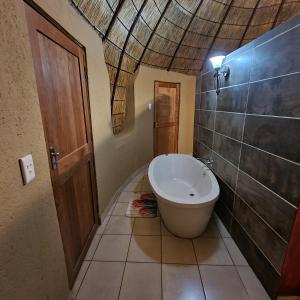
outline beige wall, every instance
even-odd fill
[[[1,137],[0,148],[1,154],[0,165],[1,169],[0,180],[0,299],[38,299],[66,299],[68,291],[64,259],[51,186],[45,145],[31,55],[23,4],[22,0],[9,0],[0,4],[0,30],[1,34],[0,69],[0,129]],[[102,44],[97,34],[77,13],[66,0],[37,0],[40,6],[86,47],[88,70],[90,99],[94,140],[97,179],[99,194],[100,212],[104,210],[114,193],[132,172],[152,159],[153,153],[153,111],[148,111],[148,103],[153,101],[153,80],[181,82],[181,105],[179,139],[179,152],[192,153],[192,132],[195,82],[194,78],[175,73],[142,67],[139,72],[135,85],[135,118],[133,126],[118,136],[113,136],[110,121],[109,79],[104,60]],[[23,187],[18,162],[18,158],[32,152],[37,175],[36,180],[27,186]]]
[[[41,119],[29,44],[24,15],[23,2],[15,0],[1,1],[0,10],[0,33],[1,37],[0,48],[0,154],[0,254],[0,299],[10,300],[21,299],[39,300],[44,299],[65,299],[68,291],[67,282],[63,252],[50,180]],[[23,186],[18,163],[18,158],[32,152],[34,160],[37,177],[35,181],[27,186]]]
[[[147,135],[151,146],[153,145],[153,121],[154,99],[154,81],[163,81],[181,83],[180,90],[180,103],[179,126],[178,149],[179,153],[191,154],[193,150],[193,131],[194,117],[195,87],[195,77],[188,76],[183,74],[142,66],[136,79],[135,84],[135,100],[136,110],[141,113],[150,114],[144,125],[146,127],[144,131]],[[147,112],[149,103],[152,103],[152,112]],[[139,114],[135,117],[138,118]]]

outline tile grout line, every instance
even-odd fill
[[[241,223],[240,225],[239,219],[238,221],[235,217],[235,220],[239,225],[245,233],[248,238],[255,246],[266,260],[271,266],[274,270],[280,277],[281,274],[279,270],[277,270],[277,269],[265,254],[263,251],[257,244],[254,240],[245,229],[243,225]]]
[[[98,243],[92,256],[92,259],[90,260],[83,260],[83,262],[86,261],[88,262],[88,267],[81,281],[78,289],[76,293],[75,298],[76,299],[79,293],[82,286],[84,280],[87,274],[92,262],[94,261],[93,259],[101,240],[104,234],[104,232],[110,220],[111,216],[111,214],[109,214],[105,217],[108,217],[108,220],[104,227],[103,232],[102,232]],[[100,225],[97,229],[95,234],[94,237],[95,239],[95,235],[96,236],[100,234],[97,234],[97,230],[102,226]],[[115,206],[115,203],[113,203],[112,207]]]
[[[130,239],[127,251],[126,258],[124,264],[123,272],[120,286],[118,295],[118,299],[120,299],[121,291],[123,283],[125,273],[128,259],[129,252],[132,238],[133,234],[133,230],[135,222],[135,218],[133,218],[133,223],[131,232],[130,237]]]
[[[200,280],[202,287],[203,292],[205,300],[207,300],[207,297],[205,291],[204,285],[201,274],[199,262],[197,257],[194,243],[194,239],[192,239],[192,244],[194,253],[196,260],[198,273],[200,278]]]
[[[236,193],[239,175],[240,165],[241,158],[242,152],[243,144],[240,144],[239,154],[238,158],[237,167],[237,171],[234,189],[233,205],[232,210],[232,215],[234,215],[236,203]],[[246,121],[246,115],[248,107],[249,96],[250,90],[250,83],[248,83],[248,86],[247,95],[245,108],[243,122],[241,138],[241,142],[243,142],[245,129]],[[251,61],[253,64],[253,57],[254,53],[252,51],[251,53]],[[249,82],[251,77],[251,72],[252,68],[250,68],[249,73]],[[232,226],[232,220],[231,222],[231,228]]]
[[[243,197],[242,197],[237,193],[236,192],[236,196],[240,198],[250,210],[251,211],[268,227],[269,227],[274,234],[283,242],[287,245],[288,245],[288,241],[287,241],[272,227],[267,221],[263,219],[264,218],[257,213],[259,212],[257,212],[245,201]]]
[[[294,208],[298,208],[296,206],[291,203],[275,192],[254,178],[246,172],[241,169],[238,170],[241,172],[242,172],[248,176],[262,186],[280,198],[285,202]],[[235,165],[220,154],[212,149],[204,143],[203,142],[196,139],[195,138],[196,142],[200,143],[207,148],[212,151],[221,158],[229,164],[236,169],[237,169],[237,165],[236,167]],[[254,148],[257,150],[264,152],[268,153],[266,154],[277,156],[273,154],[260,149],[245,143],[239,142],[242,143],[244,145]],[[286,160],[294,164],[298,165],[297,163],[290,161],[281,157],[277,157],[284,160]],[[230,187],[230,188],[232,191],[234,190]],[[226,185],[229,187],[227,183]],[[229,137],[228,137],[228,138],[233,139]],[[220,177],[222,176],[217,175]],[[224,136],[226,137],[228,136]]]
[[[190,266],[228,266],[247,267],[251,267],[248,265],[240,265],[230,264],[232,265],[226,264],[210,264],[206,263],[196,264],[198,263],[191,264],[185,263],[169,262],[165,262],[162,264],[171,265]],[[128,261],[128,263],[137,264],[152,264],[157,265],[160,263],[156,261]],[[121,263],[127,263],[123,260],[93,260],[93,262],[107,262],[112,263],[116,262]],[[227,239],[233,239],[228,237]],[[213,238],[216,239],[218,238]]]
[[[253,148],[257,150],[265,153],[269,155],[274,156],[278,158],[293,164],[300,166],[300,162],[293,161],[282,156],[280,156],[276,154],[255,146],[247,143],[242,140],[243,138],[244,132],[243,133],[240,141],[234,138],[227,135],[223,134],[219,132],[214,129],[211,129],[200,124],[195,124],[209,131],[214,135],[215,131],[218,134],[237,142],[241,143],[243,145]],[[244,122],[245,124],[247,114],[243,114],[245,115]],[[196,138],[195,139],[196,141],[204,143]],[[243,130],[244,131],[244,127],[245,125],[244,123]]]
[[[236,115],[242,115],[246,114],[248,116],[253,116],[257,117],[276,118],[284,119],[299,120],[300,118],[300,117],[296,117],[281,115],[262,114],[251,113],[234,111],[214,110],[204,109],[200,108],[196,108],[195,111],[212,112],[229,114]],[[200,125],[202,124],[197,123]]]
[[[82,286],[84,280],[87,274],[90,267],[92,261],[86,261],[88,262],[88,266],[80,283],[78,290],[76,291],[74,300],[76,299],[79,293]],[[73,298],[71,299],[73,300]]]
[[[163,300],[163,273],[162,275],[163,269],[162,271],[163,265],[163,256],[162,251],[163,253],[162,248],[163,247],[162,244],[163,244],[162,237],[162,219],[160,214],[159,212],[160,219],[160,235],[161,247],[160,251],[161,249],[161,257],[160,261],[161,269],[161,300]],[[158,206],[157,209],[159,211]]]
[[[242,197],[235,191],[230,187],[228,185],[225,181],[223,182],[231,189],[234,194],[234,200],[236,196],[240,197],[247,205],[263,222],[266,226],[270,228],[280,239],[286,243],[287,243],[284,239],[284,238],[280,236],[280,234],[276,232],[270,224],[265,220],[251,207],[250,207],[244,199],[243,197]],[[235,166],[220,155],[218,153],[211,149],[211,151],[222,158],[236,168]],[[287,203],[291,206],[295,208],[291,203],[287,202],[288,201],[284,199],[278,195],[282,200]],[[242,172],[246,174],[251,178],[253,178],[250,176],[242,170],[239,171]],[[217,175],[223,180],[226,180],[221,177],[223,176]],[[264,187],[266,187],[265,186],[258,182],[258,183]],[[273,192],[270,189],[270,191],[276,195],[277,195],[277,194]],[[232,209],[232,216],[234,216],[233,211]],[[253,179],[256,181],[254,178]],[[231,226],[230,227],[231,229]]]
[[[236,264],[233,258],[233,256],[230,251],[228,246],[226,244],[224,240],[225,238],[220,234],[222,241],[233,264],[232,266],[233,266],[243,286],[245,291],[246,291],[246,294],[250,296],[246,287],[238,271],[237,267],[239,266],[241,266]],[[235,244],[235,242],[232,237],[230,233],[229,232],[230,237],[227,239],[231,239]],[[220,222],[222,222],[222,224],[225,228],[225,226],[221,220],[220,218]],[[247,262],[248,264],[248,261],[244,258]],[[219,234],[219,230],[218,228],[218,232]],[[237,244],[236,246],[238,247]],[[248,266],[249,268],[249,265]]]
[[[242,198],[236,190],[237,189],[233,190],[225,181],[224,182],[229,189],[234,193],[234,201],[233,205],[232,216],[234,216],[234,209],[236,196],[237,196],[242,199],[242,200],[257,217],[275,234],[279,239],[285,243],[287,243],[287,242],[270,224],[255,210],[245,201],[243,197]],[[236,186],[238,180],[239,172],[241,172],[247,175],[248,176],[260,185],[268,190],[272,193],[277,196],[283,201],[290,206],[291,206],[296,209],[298,208],[296,207],[276,193],[252,177],[247,173],[240,169],[238,169],[237,171]],[[204,145],[217,155],[222,158],[236,169],[238,168],[230,162],[225,158],[216,152],[212,149],[211,149],[204,144]],[[217,175],[223,180],[226,180],[221,177],[223,176]],[[231,229],[232,224],[232,220],[230,226]]]
[[[216,117],[216,111],[218,104],[219,99],[217,98],[219,98],[217,94],[216,98],[216,102],[214,114],[213,130],[213,135],[212,133],[213,137],[212,144],[212,149],[214,148],[215,140],[215,133],[214,135],[215,131]],[[212,160],[212,151],[210,156],[211,162]]]
[[[249,177],[259,185],[267,190],[283,201],[290,206],[295,209],[297,209],[297,206],[296,206],[291,203],[275,192],[271,190],[271,189],[264,185],[256,179],[254,178],[250,175],[241,169],[240,168],[240,172],[243,173]]]
[[[109,222],[111,215],[112,214],[109,214],[105,217],[108,217],[108,220],[104,227],[103,232],[100,237],[99,241],[92,256],[92,259],[90,260],[83,260],[88,262],[88,267],[82,279],[79,287],[77,293],[76,291],[75,300],[78,295],[82,286],[84,280],[89,269],[91,264],[94,260],[93,260],[95,253],[96,252],[101,240],[102,240],[103,235],[107,225]],[[94,239],[97,234],[98,236],[99,235],[96,230],[96,232],[94,236]],[[101,226],[101,225],[96,229],[98,230]],[[113,206],[115,205],[114,203]]]
[[[224,90],[231,88],[237,87],[248,84],[253,84],[265,81],[277,79],[279,78],[291,76],[300,74],[300,71],[295,71],[297,72],[292,72],[285,74],[274,76],[268,77],[261,79],[255,80],[251,80],[251,76],[248,82],[244,82],[239,84],[229,85],[231,86],[221,87],[220,89],[221,91]],[[208,90],[200,92],[200,94],[206,93],[210,93],[215,92],[215,89],[212,89]]]

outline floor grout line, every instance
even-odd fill
[[[160,264],[161,290],[161,300],[165,299],[164,298],[163,291],[163,264],[170,265],[197,266],[198,273],[199,275],[203,293],[205,299],[208,300],[206,293],[201,273],[200,267],[203,266],[226,267],[233,266],[239,277],[244,289],[249,297],[248,291],[238,271],[237,267],[250,267],[248,266],[235,264],[231,254],[224,240],[225,238],[232,239],[231,235],[228,237],[223,237],[215,219],[213,221],[215,226],[217,230],[218,236],[203,236],[199,238],[208,240],[217,239],[221,240],[224,245],[227,252],[233,264],[232,265],[224,264],[200,264],[197,256],[195,244],[195,239],[187,239],[192,241],[193,252],[195,259],[196,263],[187,263],[167,262],[163,263],[163,237],[167,237],[170,235],[163,235],[163,229],[162,225],[163,221],[159,215],[160,234],[134,234],[134,227],[136,223],[136,218],[133,218],[133,222],[131,222],[131,232],[127,234],[110,234],[104,233],[110,221],[112,216],[120,216],[127,217],[123,214],[117,215],[112,215],[118,200],[112,206],[111,214],[107,215],[108,220],[104,227],[103,232],[100,237],[96,248],[92,256],[92,260],[84,260],[89,264],[82,279],[79,287],[75,296],[75,300],[82,287],[82,285],[91,266],[92,262],[98,263],[103,262],[116,262],[123,263],[124,265],[121,281],[118,293],[118,299],[120,299],[122,287],[123,287],[125,274],[128,263],[137,264]],[[160,237],[160,251],[161,255],[160,260],[156,261],[128,261],[131,243],[134,236],[147,236]],[[125,261],[121,260],[100,260],[94,259],[95,254],[104,235],[121,235],[130,236],[130,238],[127,250],[126,257]],[[223,226],[224,226],[223,222],[219,219]]]
[[[130,239],[127,251],[126,258],[125,263],[124,261],[124,266],[121,282],[118,295],[118,299],[120,299],[121,291],[123,283],[125,273],[128,260],[128,256],[129,254],[130,248],[132,237],[133,230],[135,222],[135,218],[133,218],[132,230],[130,235]]]
[[[163,273],[162,269],[163,267],[163,262],[162,264],[163,259],[162,246],[163,248],[162,243],[163,243],[162,238],[163,237],[162,234],[162,220],[160,217],[160,232],[161,248],[161,258],[160,262],[161,266],[161,300],[163,300],[163,276],[162,272]],[[157,211],[159,210],[157,207]]]
[[[200,279],[200,280],[202,287],[203,292],[205,300],[207,299],[207,296],[206,295],[204,286],[201,274],[199,262],[197,257],[194,243],[194,239],[192,239],[192,244],[194,252],[194,254],[196,258],[197,268]]]

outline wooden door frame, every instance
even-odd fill
[[[178,92],[178,96],[177,94],[178,99],[177,103],[178,103],[177,117],[176,136],[176,153],[178,153],[178,143],[179,129],[179,125],[180,107],[180,103],[181,83],[179,82],[173,82],[156,80],[154,82],[154,106],[153,125],[153,139],[154,143],[153,144],[153,148],[154,158],[156,154],[156,141],[155,134],[156,112],[156,84],[163,83],[169,84],[173,84],[177,86]]]
[[[50,16],[39,6],[35,2],[31,0],[24,0],[24,7],[26,4],[39,14],[42,17],[73,42],[81,48],[83,56],[83,60],[84,74],[83,78],[82,87],[86,89],[86,103],[87,105],[86,110],[90,120],[85,124],[89,127],[86,129],[90,132],[91,138],[90,136],[92,150],[91,157],[91,171],[92,197],[94,216],[94,220],[95,224],[94,229],[90,233],[86,245],[83,249],[82,253],[75,267],[75,271],[76,275],[71,278],[68,275],[69,285],[70,289],[74,283],[88,249],[94,236],[98,226],[101,222],[99,215],[98,194],[98,190],[96,178],[95,164],[94,145],[91,118],[90,100],[89,93],[88,82],[87,61],[86,50],[84,46],[80,43],[68,32],[56,21]],[[49,170],[51,174],[51,171],[49,156],[47,152],[47,154],[49,165]],[[52,191],[54,187],[54,183],[51,175]],[[46,145],[47,149],[47,143],[46,136],[44,136]],[[29,36],[31,33],[29,31]]]

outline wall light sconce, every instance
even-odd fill
[[[217,84],[216,91],[217,95],[221,94],[220,93],[220,75],[224,75],[223,76],[226,80],[229,76],[230,72],[230,70],[228,66],[223,66],[222,68],[223,59],[224,61],[225,56],[216,56],[211,58],[210,59],[210,60],[215,71],[214,77],[216,78],[216,86]]]

